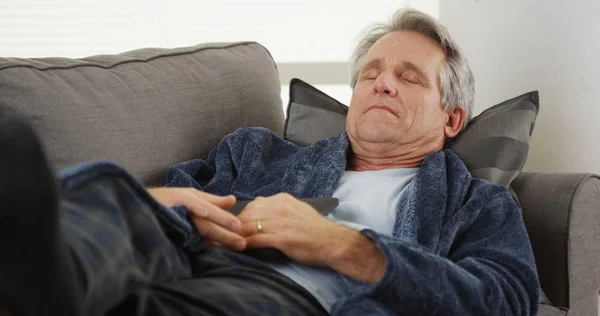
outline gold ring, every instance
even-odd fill
[[[263,233],[263,229],[262,224],[260,220],[258,220],[257,223],[257,228],[259,233]]]

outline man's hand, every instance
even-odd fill
[[[166,206],[171,207],[177,205],[185,205],[191,214],[191,217],[199,232],[204,237],[206,242],[212,245],[238,250],[244,249],[246,245],[245,239],[239,233],[241,225],[240,221],[232,214],[226,210],[234,205],[236,202],[235,196],[218,196],[210,194],[191,188],[161,188],[150,188],[148,191],[157,201]]]
[[[246,237],[247,248],[274,248],[279,250],[289,257],[304,264],[316,266],[326,266],[349,277],[367,282],[375,282],[383,275],[385,267],[385,259],[380,251],[371,240],[360,233],[344,226],[339,225],[329,220],[320,214],[312,207],[288,194],[279,194],[268,198],[260,197],[248,204],[238,216],[242,223],[241,234]],[[259,220],[262,230],[257,229]]]

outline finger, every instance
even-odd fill
[[[242,221],[242,223],[241,228],[239,232],[241,236],[249,236],[267,232],[265,228],[265,221],[263,220],[260,221],[260,225],[262,229],[259,229],[259,221],[257,220],[252,220],[250,221]]]
[[[246,222],[242,222],[242,226],[240,230],[239,234],[244,237],[260,234],[270,234],[282,232],[287,227],[285,219],[264,219],[260,221],[260,230],[259,227],[259,221],[255,220]]]
[[[211,203],[223,209],[228,209],[235,205],[237,201],[236,197],[232,195],[228,195],[228,196],[221,197],[218,199],[212,200]]]
[[[246,249],[268,248],[272,248],[279,249],[278,234],[257,234],[246,238]]]
[[[201,236],[208,240],[210,240],[230,247],[237,250],[241,250],[245,248],[246,243],[243,237],[224,228],[216,224],[194,216],[192,216],[192,219]]]
[[[236,199],[234,195],[220,196],[211,194],[195,189],[191,189],[192,194],[202,199],[211,203],[212,204],[224,209],[227,209],[231,207],[236,203]]]
[[[209,202],[197,197],[194,195],[189,195],[189,197],[184,200],[184,204],[193,215],[202,218],[206,221],[215,223],[231,231],[239,231],[241,224],[240,220],[230,213]]]
[[[272,217],[272,216],[279,206],[266,203],[261,203],[251,204],[255,202],[253,201],[246,206],[236,217],[242,222],[249,221],[253,221],[260,220]]]
[[[256,198],[249,203],[247,204],[246,208],[251,208],[268,206],[268,205],[272,204],[272,197],[268,197],[258,196]]]

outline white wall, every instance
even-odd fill
[[[476,113],[498,102],[531,90],[540,90],[540,109],[525,170],[532,171],[600,172],[600,18],[600,0],[580,0],[576,1],[556,0],[551,1],[537,0],[440,0],[439,19],[446,25],[465,51],[476,77]]]
[[[299,77],[346,103],[350,100],[350,94],[347,61],[360,31],[369,24],[386,20],[399,8],[411,6],[437,17],[438,11],[438,0],[306,0],[167,0],[0,0],[0,56],[33,57],[59,56],[66,57],[81,57],[98,54],[111,54],[144,47],[173,47],[193,45],[204,42],[221,42],[247,40],[258,41],[269,49],[278,64],[282,81],[282,97],[285,108],[288,98],[287,84],[292,77]]]
[[[361,0],[186,0],[1,0],[0,5],[0,56],[36,57],[56,56],[79,57],[102,53],[115,53],[142,47],[172,47],[192,45],[202,42],[220,42],[246,40],[258,41],[268,47],[277,62],[318,61],[339,61],[347,59],[351,45],[357,33],[369,23],[386,18],[396,9],[410,4],[407,0],[374,0],[369,4]]]

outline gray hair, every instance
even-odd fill
[[[429,15],[413,9],[401,9],[395,13],[391,22],[376,24],[366,29],[352,55],[350,64],[351,70],[351,87],[354,88],[367,54],[372,45],[383,36],[391,32],[404,30],[417,32],[435,40],[444,50],[446,57],[440,71],[440,84],[442,100],[442,109],[449,110],[462,106],[466,112],[466,117],[463,128],[467,125],[473,114],[474,86],[474,77],[466,59],[455,41],[450,35],[446,27]]]

